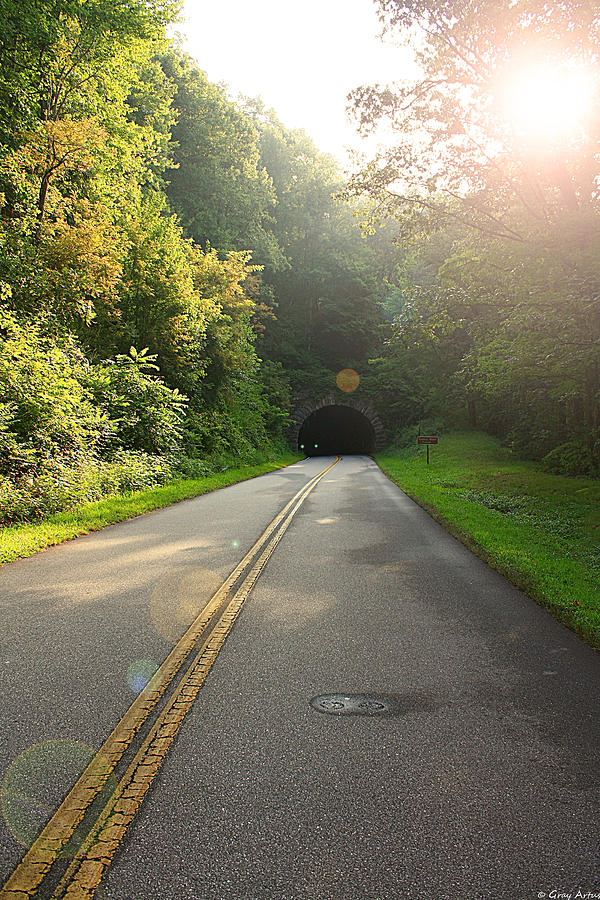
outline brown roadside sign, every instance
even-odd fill
[[[438,436],[424,436],[418,435],[417,440],[418,444],[438,444]]]

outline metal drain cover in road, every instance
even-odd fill
[[[319,712],[337,715],[364,715],[369,716],[390,714],[394,712],[393,704],[387,699],[382,697],[363,695],[337,694],[328,694],[315,697],[310,702],[311,706]]]

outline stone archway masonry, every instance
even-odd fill
[[[338,406],[352,408],[366,417],[372,426],[375,434],[375,451],[383,449],[386,444],[386,432],[377,414],[369,403],[347,396],[332,391],[318,401],[306,399],[300,402],[291,411],[291,424],[288,431],[288,439],[292,448],[297,451],[300,430],[306,419],[313,413],[320,409],[330,406]]]

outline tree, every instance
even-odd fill
[[[0,92],[0,189],[3,199],[2,210],[0,278],[10,286],[10,304],[30,317],[44,310],[82,332],[98,313],[106,323],[119,317],[117,284],[121,275],[125,237],[123,225],[129,206],[139,204],[144,185],[167,166],[165,134],[173,117],[168,113],[170,94],[158,89],[158,74],[150,59],[175,8],[171,0],[112,2],[96,0],[41,0],[24,8],[8,0],[0,0],[6,25],[0,38],[0,61],[3,66],[5,93]],[[146,85],[153,81],[152,103]]]
[[[75,114],[94,115],[103,111],[103,101],[122,98],[121,86],[130,80],[124,73],[136,65],[152,43],[163,36],[165,26],[172,22],[179,4],[173,0],[125,0],[38,0],[31,4],[18,3],[13,0],[0,0],[3,28],[0,37],[0,57],[3,73],[1,104],[1,121],[4,127],[3,143],[9,143],[19,137],[23,129],[39,121],[57,121]]]
[[[260,101],[245,100],[245,108],[260,131],[261,162],[272,179],[275,195],[272,230],[282,252],[283,264],[265,266],[263,280],[274,298],[277,320],[269,323],[261,349],[270,359],[280,361],[291,371],[294,391],[313,389],[316,384],[335,386],[335,376],[340,369],[365,363],[376,336],[380,313],[378,305],[379,284],[375,272],[375,258],[369,243],[361,238],[360,228],[351,208],[335,198],[344,184],[335,161],[319,151],[304,132],[286,130],[272,111],[266,110]]]
[[[17,479],[29,476],[52,457],[64,461],[76,461],[88,454],[94,454],[98,441],[107,428],[106,418],[93,404],[91,395],[85,384],[87,362],[73,335],[53,333],[52,323],[40,319],[32,321],[20,321],[12,314],[0,309],[0,446],[3,452],[0,461],[2,473]]]
[[[385,118],[397,136],[396,144],[354,177],[349,195],[370,195],[373,220],[392,214],[397,219],[402,241],[419,255],[433,234],[446,235],[447,253],[435,270],[435,284],[418,298],[417,306],[426,319],[453,321],[470,335],[461,364],[466,388],[488,403],[488,423],[522,443],[527,430],[545,438],[536,443],[543,450],[578,432],[593,446],[600,436],[598,373],[600,369],[600,270],[597,253],[600,236],[600,213],[598,192],[600,119],[583,115],[577,129],[566,130],[556,121],[538,119],[538,133],[512,116],[504,95],[521,72],[521,90],[535,87],[536,72],[558,71],[564,77],[587,68],[589,81],[581,83],[581,91],[591,89],[600,49],[597,12],[590,4],[569,0],[554,5],[538,0],[514,2],[379,0],[378,5],[384,28],[415,43],[421,74],[416,80],[387,88],[361,87],[352,98],[361,127],[368,129]]]
[[[160,56],[161,67],[174,87],[173,105],[178,118],[172,130],[171,150],[175,166],[168,175],[167,197],[177,212],[188,235],[204,248],[215,247],[224,252],[231,251],[253,250],[260,261],[270,261],[277,249],[269,230],[269,214],[273,200],[271,180],[259,160],[258,135],[252,121],[227,96],[223,88],[209,82],[206,76],[189,57],[173,50]]]
[[[86,133],[77,133],[74,122],[92,119],[100,123],[111,118],[113,108],[122,104],[136,67],[163,33],[164,26],[172,19],[176,6],[173,0],[153,0],[152,4],[137,0],[43,0],[26,8],[10,0],[1,0],[3,32],[0,38],[0,62],[3,72],[3,92],[0,96],[0,125],[3,129],[2,143],[8,146],[21,144],[24,135],[32,131],[40,136],[43,150],[40,162],[36,240],[40,238],[49,184],[57,172],[84,151]]]
[[[600,132],[598,117],[586,117],[584,127],[569,134],[549,132],[543,148],[533,135],[524,134],[504,104],[506,83],[522,70],[524,79],[535,75],[523,65],[529,55],[547,70],[551,64],[567,75],[575,59],[594,73],[599,48],[596,21],[590,5],[576,0],[551,5],[539,0],[484,2],[480,0],[424,2],[420,0],[376,0],[385,28],[406,41],[414,40],[421,75],[397,86],[358,88],[351,100],[361,128],[368,131],[384,117],[398,137],[397,144],[354,179],[354,190],[368,189],[382,209],[402,209],[410,225],[412,209],[434,216],[444,215],[480,229],[483,233],[519,243],[564,212],[586,209],[597,200],[595,181],[598,166],[593,154]]]

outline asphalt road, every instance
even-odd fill
[[[466,550],[384,477],[368,457],[346,457],[330,471],[300,509],[249,597],[97,895],[110,900],[365,898],[414,898],[418,900],[523,900],[600,894],[600,656]],[[45,778],[36,815],[48,815],[74,779],[84,747],[98,748],[133,699],[137,671],[162,660],[185,626],[291,496],[331,459],[314,459],[93,534],[0,569],[2,693],[0,768],[25,779]],[[5,803],[0,873],[6,877],[21,855],[18,810]],[[310,700],[330,694],[373,698],[366,714],[348,715],[317,709]]]

